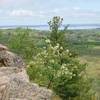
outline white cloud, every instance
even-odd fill
[[[45,18],[46,12],[42,11],[38,11],[40,12],[36,11],[38,12],[31,10],[27,10],[21,9],[19,10],[14,10],[11,12],[9,14],[10,17],[27,17],[25,18],[30,17],[36,17],[34,18],[38,17],[41,18]]]
[[[93,18],[91,19],[95,18],[93,19],[100,18],[100,11],[95,11],[86,9],[82,9],[78,7],[66,8],[68,7],[64,8],[56,8],[49,10],[38,11],[34,10],[24,10],[26,9],[13,10],[12,13],[11,11],[9,15],[12,17],[24,17],[22,16],[27,17],[42,18],[46,18],[54,16],[61,16],[67,19],[69,18],[72,19],[70,18],[79,19],[89,19]]]
[[[22,8],[13,10],[11,12],[9,9],[9,12],[6,12],[6,10],[1,11],[3,10],[1,9],[0,11],[2,12],[4,12],[0,15],[2,15],[0,18],[0,20],[8,19],[13,20],[20,20],[22,24],[24,21],[21,21],[25,19],[25,23],[26,22],[28,23],[29,20],[30,24],[33,19],[35,21],[33,22],[38,22],[38,23],[42,21],[42,22],[46,23],[51,17],[55,16],[59,16],[63,17],[65,21],[64,20],[65,24],[68,23],[81,23],[79,22],[86,23],[94,23],[98,22],[99,24],[100,18],[100,11],[98,10],[99,11],[95,11],[92,9],[85,9],[85,8],[83,9],[77,6],[73,7],[62,7],[46,9],[41,9],[41,12],[40,10],[30,9],[30,10],[26,8],[27,9]],[[7,17],[8,18],[3,17],[4,16],[2,14],[6,15]],[[3,18],[1,18],[2,16]],[[26,20],[27,18],[27,22]]]
[[[100,16],[100,11],[95,11],[87,9],[82,9],[79,7],[73,7],[71,8],[57,8],[53,10],[50,12],[49,13],[53,14],[56,13],[54,14],[60,15],[71,18],[78,18],[83,19],[81,18],[85,19],[83,18],[89,18],[87,19],[92,18],[99,18]],[[54,12],[55,13],[53,13],[53,12]]]
[[[10,16],[33,16],[34,15],[32,10],[13,10],[10,14]]]

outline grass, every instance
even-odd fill
[[[63,100],[58,96],[53,96],[52,100]]]
[[[95,93],[96,91],[96,95],[97,93],[99,97],[100,95],[100,57],[96,56],[98,57],[84,56],[82,56],[78,58],[82,63],[84,62],[88,64],[87,68],[87,72],[90,78],[91,77],[93,80],[93,87],[92,88]]]

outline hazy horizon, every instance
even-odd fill
[[[0,24],[0,29],[15,29],[20,27],[21,28],[27,28],[32,29],[45,30],[49,30],[49,28],[50,30],[49,25],[7,25],[1,26]],[[68,30],[69,29],[95,29],[100,28],[100,24],[69,24]],[[61,29],[62,29],[66,26],[68,25],[66,23],[65,25],[61,25]]]

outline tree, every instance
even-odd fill
[[[68,49],[65,44],[66,44],[65,39],[66,41],[66,33],[65,29],[63,30],[59,30],[59,29],[62,24],[63,19],[59,17],[54,17],[52,21],[49,22],[50,27],[51,31],[49,38],[46,41],[45,39],[46,46],[42,48],[42,50],[38,55],[33,58],[33,62],[32,60],[29,65],[30,66],[28,69],[28,73],[30,77],[30,79],[34,82],[38,83],[38,84],[54,90],[56,94],[60,96],[63,99],[67,100],[71,97],[75,97],[80,96],[80,90],[81,92],[80,85],[81,79],[83,79],[85,72],[86,64],[82,64],[74,57],[76,57],[75,53]]]
[[[9,38],[9,44],[8,42],[9,49],[10,47],[12,51],[18,54],[23,57],[23,58],[28,60],[28,59],[32,58],[33,55],[35,50],[33,49],[35,49],[34,46],[33,40],[30,35],[30,32],[33,30],[29,29],[24,29],[18,28],[14,31],[16,32]]]
[[[61,18],[57,16],[56,16],[54,17],[53,17],[52,21],[49,21],[48,23],[50,27],[51,32],[50,33],[49,40],[50,38],[51,43],[53,46],[57,44],[58,42],[63,48],[67,48],[65,47],[67,46],[65,40],[66,42],[66,37],[67,27],[69,26],[66,26],[63,30],[61,29],[63,18]]]

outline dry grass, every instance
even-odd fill
[[[87,68],[87,72],[90,77],[94,80],[93,83],[93,90],[97,93],[95,94],[99,96],[96,96],[100,98],[100,57],[96,57],[86,56],[82,56],[84,57],[79,57],[79,60],[82,62],[86,62],[88,64]],[[99,100],[98,98],[97,100]]]
[[[99,76],[100,74],[100,57],[95,57],[87,56],[83,56],[78,58],[81,62],[82,63],[87,63],[88,64],[87,69],[88,74],[93,77]]]
[[[63,100],[58,96],[53,96],[52,100]]]

